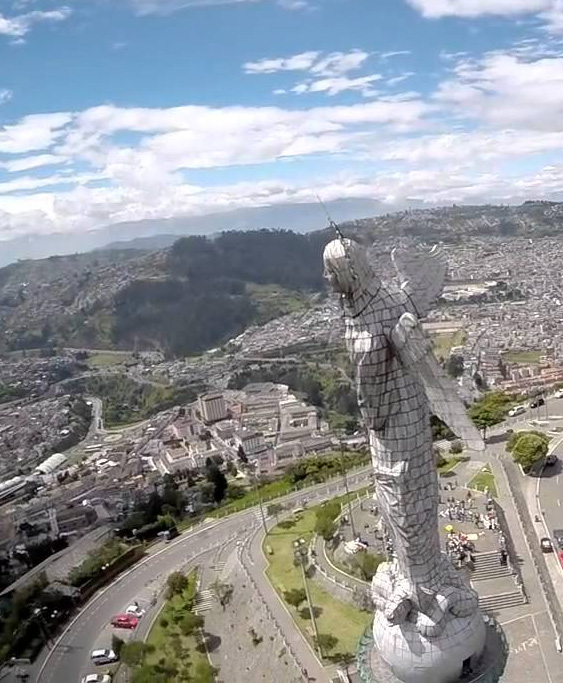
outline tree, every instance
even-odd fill
[[[268,504],[267,511],[268,516],[275,516],[277,523],[279,513],[283,511],[285,509],[283,505],[278,503],[274,503],[269,505]]]
[[[170,574],[167,579],[168,598],[181,594],[188,588],[189,584],[189,580],[186,575],[179,571],[175,571]]]
[[[331,659],[339,666],[344,670],[345,674],[350,682],[349,671],[349,667],[356,661],[356,657],[353,653],[349,652],[338,652],[331,656]]]
[[[512,454],[515,461],[522,466],[524,472],[528,473],[533,467],[536,462],[543,460],[548,451],[548,444],[546,440],[535,434],[527,433],[521,435],[513,447]]]
[[[315,532],[321,535],[325,541],[331,540],[334,536],[337,530],[337,526],[335,522],[328,517],[324,516],[317,519],[315,526]]]
[[[214,683],[216,677],[217,671],[209,662],[205,661],[199,661],[195,668],[194,675],[194,683]]]
[[[138,640],[122,644],[120,656],[121,661],[130,667],[135,667],[141,665],[146,655],[154,649],[154,647]]]
[[[451,378],[456,378],[462,375],[464,371],[464,360],[462,355],[456,354],[452,354],[446,362],[445,367],[446,372]]]
[[[225,609],[226,605],[230,603],[234,590],[234,586],[228,583],[224,583],[217,580],[213,586],[215,592],[223,609]]]
[[[384,560],[383,556],[373,554],[366,552],[358,552],[354,558],[354,563],[360,572],[362,578],[366,581],[371,581],[379,566]]]
[[[297,589],[291,589],[284,592],[284,598],[287,603],[292,606],[298,609],[301,604],[306,600],[306,591],[301,588]]]
[[[454,455],[462,454],[463,450],[463,444],[460,440],[456,440],[451,444],[450,448],[450,452]]]
[[[325,634],[319,633],[318,637],[315,639],[318,647],[326,654],[336,646],[338,642],[337,638],[331,634]]]
[[[248,458],[246,454],[242,445],[243,444],[239,444],[237,452],[237,455],[239,459],[243,464],[247,464],[248,462]]]
[[[224,499],[228,484],[225,476],[214,462],[211,462],[207,468],[206,477],[209,482],[213,484],[214,487],[213,492],[213,498],[216,503],[220,503]]]
[[[114,634],[112,634],[112,649],[116,654],[119,657],[123,646],[125,641],[118,636]]]
[[[353,601],[362,611],[371,612],[373,611],[373,600],[371,594],[369,590],[356,587],[353,592]]]
[[[485,436],[487,428],[496,425],[504,420],[516,396],[499,391],[487,393],[470,407],[468,411],[469,415],[477,427],[483,431],[483,436]]]
[[[180,630],[184,636],[189,636],[193,634],[196,630],[202,627],[204,623],[204,619],[199,615],[197,615],[192,612],[188,612],[181,620],[179,623]]]

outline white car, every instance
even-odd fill
[[[136,604],[132,604],[126,608],[125,613],[128,614],[132,615],[140,619],[146,612],[146,611],[137,605]]]
[[[508,414],[510,417],[514,417],[522,414],[526,412],[526,407],[522,405],[518,406],[516,406],[509,411]]]
[[[554,395],[554,398],[559,399],[563,398],[563,389],[559,389]]]
[[[111,676],[107,674],[89,674],[82,678],[81,683],[111,683]]]
[[[111,664],[119,660],[119,658],[113,650],[109,649],[100,649],[92,651],[91,658],[95,665],[100,665]]]

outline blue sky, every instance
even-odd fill
[[[559,0],[237,0],[0,0],[0,239],[27,233],[89,230],[124,220],[203,214],[235,208],[310,201],[319,193],[324,199],[371,198],[393,205],[410,200],[440,203],[560,198],[563,193],[563,3]]]

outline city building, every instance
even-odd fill
[[[198,401],[200,413],[204,422],[211,423],[227,418],[227,412],[226,403],[223,394],[219,393],[210,393],[199,397]]]

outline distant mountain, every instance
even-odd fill
[[[181,237],[171,229],[184,229],[187,224],[178,219],[165,222],[167,230],[158,235],[141,235],[128,241],[130,247],[24,261],[0,269],[0,349],[36,348],[50,345],[94,348],[161,349],[171,355],[186,355],[219,345],[252,324],[260,323],[308,305],[324,288],[321,256],[324,245],[334,236],[331,230],[315,231],[305,234],[276,230],[229,231],[218,235]],[[562,234],[563,204],[548,202],[527,202],[520,206],[459,206],[421,210],[413,209],[393,214],[343,221],[334,213],[344,234],[388,246],[400,238],[459,243],[471,237],[501,239],[518,236],[530,238]],[[146,222],[113,227],[122,236],[152,230]],[[172,247],[160,248],[177,237]]]
[[[97,249],[117,246],[121,249],[144,249],[165,248],[171,245],[176,237],[190,235],[208,235],[230,230],[287,229],[299,232],[307,232],[324,227],[327,221],[323,208],[317,203],[289,204],[236,210],[197,217],[180,217],[164,219],[153,219],[119,223],[88,232],[40,235],[32,234],[0,242],[0,267],[23,259],[39,259],[51,256],[86,252]],[[376,201],[361,199],[329,201],[326,205],[334,220],[338,222],[380,214],[390,208]],[[147,240],[146,244],[136,240]],[[134,247],[129,243],[135,240]],[[150,238],[156,238],[153,243]]]

